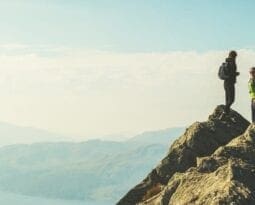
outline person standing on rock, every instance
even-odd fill
[[[221,118],[222,119],[229,114],[231,105],[234,103],[235,99],[235,89],[236,77],[241,73],[237,72],[236,60],[237,54],[237,52],[235,51],[230,51],[228,56],[225,61],[220,68],[219,73],[219,75],[220,79],[224,80],[225,100],[225,108]]]
[[[255,67],[252,67],[250,70],[250,76],[251,76],[248,84],[249,88],[249,92],[251,99],[251,104],[252,118],[252,122],[255,123]]]

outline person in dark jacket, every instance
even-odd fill
[[[235,51],[230,51],[229,54],[228,58],[226,58],[227,67],[226,68],[226,74],[228,77],[224,80],[225,98],[225,109],[223,115],[223,117],[229,114],[231,105],[234,103],[235,99],[235,85],[237,76],[240,74],[237,70],[236,62],[237,52]]]

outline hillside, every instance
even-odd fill
[[[75,143],[64,142],[54,143],[39,143],[27,145],[13,145],[0,148],[0,190],[14,193],[51,198],[57,198],[75,200],[93,201],[93,205],[98,201],[104,201],[104,204],[112,204],[126,192],[136,183],[141,180],[145,173],[149,171],[165,154],[169,145],[183,132],[184,128],[172,128],[169,129],[151,132],[147,132],[123,142],[106,141],[98,140],[90,140],[85,142]],[[131,170],[127,174],[126,170]]]
[[[136,186],[129,191],[117,204],[122,205],[146,204],[151,205],[208,205],[232,204],[239,205],[248,205],[255,204],[253,194],[255,187],[254,180],[255,182],[255,166],[254,162],[255,154],[254,150],[255,128],[253,124],[247,129],[249,122],[236,112],[232,110],[229,118],[223,121],[218,119],[224,107],[219,106],[209,118],[207,122],[197,122],[190,126],[182,136],[173,143],[167,155],[159,164],[156,168],[152,170],[146,178]]]

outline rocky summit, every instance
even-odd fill
[[[255,205],[255,125],[250,125],[250,123],[234,110],[231,110],[230,115],[223,119],[220,119],[224,106],[218,106],[206,122],[197,122],[190,126],[182,136],[173,143],[167,155],[156,168],[152,170],[145,179],[129,191],[117,204],[120,205],[134,205],[138,204],[143,205],[204,205]]]

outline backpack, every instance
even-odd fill
[[[218,72],[218,76],[221,80],[225,80],[229,78],[228,73],[227,75],[227,71],[228,63],[226,62],[224,62],[220,67]]]

